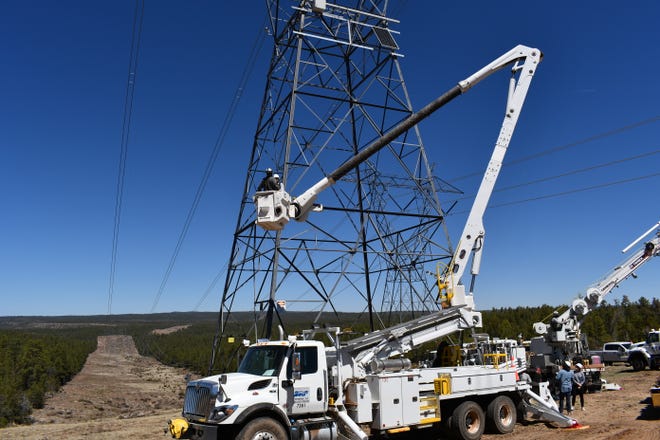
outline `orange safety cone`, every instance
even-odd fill
[[[587,425],[581,425],[577,420],[573,419],[573,423],[570,427],[564,428],[566,429],[573,429],[578,430],[587,429],[591,426]]]

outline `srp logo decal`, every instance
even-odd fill
[[[309,388],[301,388],[299,389],[294,389],[294,402],[298,403],[299,402],[309,402],[310,397],[310,393]]]

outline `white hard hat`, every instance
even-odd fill
[[[564,364],[565,366],[570,368],[571,366],[571,362],[567,360],[563,362],[565,363]]]
[[[579,369],[583,369],[583,365],[581,363],[577,363],[575,366]]]
[[[273,177],[277,179],[281,178],[280,177],[278,174],[274,174]]]

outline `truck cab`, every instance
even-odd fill
[[[271,341],[259,342],[249,347],[236,372],[212,376],[191,382],[187,386],[182,415],[186,419],[178,419],[169,423],[170,431],[174,437],[199,439],[216,438],[219,432],[226,432],[233,437],[240,438],[242,429],[258,418],[266,418],[279,424],[278,430],[290,430],[289,419],[305,415],[324,414],[328,409],[328,381],[325,348],[322,342],[313,340],[299,341],[294,339],[286,341]]]

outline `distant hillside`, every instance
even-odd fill
[[[168,313],[138,314],[89,315],[79,316],[0,316],[0,329],[28,329],[51,328],[67,328],[97,326],[120,326],[151,325],[168,327],[178,325],[209,323],[215,323],[218,319],[218,312],[172,312]],[[333,325],[341,325],[363,319],[367,315],[358,313],[322,313],[319,321]],[[288,312],[280,313],[287,324],[306,327],[316,318],[318,313],[314,312]],[[254,321],[254,312],[232,312],[231,320],[240,323],[250,323]],[[263,320],[263,314],[261,314],[258,320]]]
[[[65,327],[96,326],[108,326],[142,324],[174,324],[186,322],[213,322],[217,320],[217,312],[172,312],[170,313],[139,314],[105,315],[69,316],[0,316],[0,329],[22,329],[45,328],[54,326]]]

